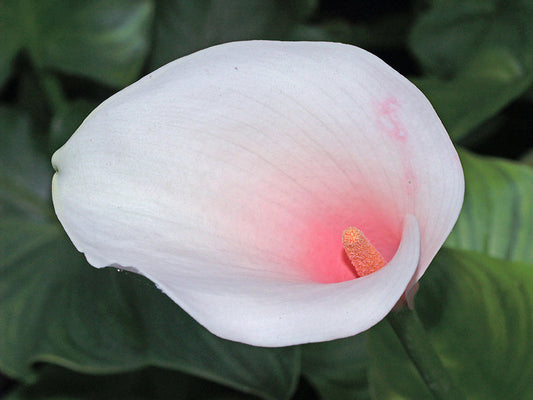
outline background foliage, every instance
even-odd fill
[[[471,399],[533,399],[533,377],[533,220],[533,112],[533,0],[414,0],[410,1],[228,0],[0,0],[0,193],[0,396],[10,400],[49,399],[326,399],[431,399],[430,394],[385,321],[362,335],[330,342],[276,349],[256,348],[219,339],[206,331],[141,276],[110,269],[98,270],[90,267],[65,236],[52,211],[50,195],[51,153],[64,143],[91,110],[110,95],[168,61],[218,43],[244,39],[327,40],[355,44],[377,54],[420,87],[434,105],[460,151],[467,183],[464,209],[453,232],[421,282],[416,307],[434,345],[451,374]]]

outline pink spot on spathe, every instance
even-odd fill
[[[401,143],[405,143],[408,138],[407,130],[401,120],[401,106],[396,98],[392,97],[388,97],[383,101],[377,104],[376,110],[377,118],[377,126],[380,131],[385,133],[389,137]],[[409,197],[414,199],[418,188],[418,183],[416,179],[416,175],[413,171],[409,159],[410,150],[407,148],[402,148],[401,151],[402,156],[401,158],[405,174],[404,177],[406,192]]]
[[[377,111],[377,123],[380,129],[394,138],[402,141],[407,139],[407,132],[399,117],[400,106],[397,100],[393,97],[389,97],[382,102],[378,104]]]

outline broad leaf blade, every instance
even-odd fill
[[[231,41],[259,39],[282,39],[287,37],[299,19],[306,17],[316,5],[310,0],[293,0],[289,1],[273,0],[236,0],[229,2],[222,0],[199,0],[191,2],[168,0],[157,1],[155,25],[155,41],[150,63],[153,69],[175,59],[207,47]]]
[[[450,0],[436,2],[422,15],[413,28],[410,39],[410,47],[429,73],[436,74],[440,76],[450,76],[463,69],[477,52],[482,52],[493,49],[504,49],[526,66],[531,67],[533,60],[533,26],[531,22],[533,18],[533,2],[529,0],[485,0],[473,1]]]
[[[453,78],[445,79],[433,77],[412,80],[430,100],[438,113],[453,140],[457,141],[465,137],[475,128],[488,119],[495,115],[506,106],[526,91],[533,81],[533,74],[517,59],[504,49],[491,49],[476,54],[467,66],[458,72]]]
[[[0,0],[0,36],[2,39],[2,46],[0,46],[0,89],[10,76],[14,58],[22,46],[23,40],[23,34],[20,29],[20,23],[18,17],[18,2],[13,2],[9,0]]]
[[[0,220],[0,255],[2,259],[0,271],[0,368],[14,378],[31,380],[36,362],[47,362],[85,373],[102,374],[117,373],[152,365],[173,369],[200,377],[266,398],[277,399],[289,398],[295,387],[299,371],[299,348],[272,349],[258,348],[220,339],[206,331],[147,280],[143,277],[109,268],[101,270],[92,268],[72,246],[58,226],[29,222],[16,218]]]
[[[533,398],[533,347],[530,342],[533,335],[533,265],[495,259],[479,253],[457,250],[442,250],[420,283],[420,290],[416,299],[417,309],[430,337],[446,368],[469,399],[518,399],[525,400]],[[371,357],[370,379],[377,399],[393,399],[402,398],[433,399],[385,320],[369,332],[369,350]]]
[[[91,111],[95,109],[98,104],[89,100],[80,99],[64,104],[62,108],[53,116],[50,128],[50,148],[54,151],[63,145],[81,124]]]
[[[53,0],[26,0],[21,3],[18,17],[21,22],[17,28],[23,30],[25,39],[23,46],[27,48],[33,61],[41,68],[50,68],[70,74],[79,74],[113,86],[121,87],[132,82],[137,78],[149,49],[149,38],[154,4],[149,0],[84,0],[72,2]]]
[[[31,124],[27,115],[17,110],[5,107],[0,107],[0,215],[11,213],[21,213],[32,217],[41,219],[51,217],[52,213],[48,206],[50,197],[50,182],[52,174],[52,169],[48,160],[39,152],[31,134]]]
[[[531,244],[533,240],[533,169],[528,166],[503,160],[476,156],[465,151],[460,151],[465,177],[466,187],[464,204],[457,223],[447,241],[445,246],[483,252],[494,257],[527,262],[533,264],[533,248]]]
[[[429,77],[423,78],[416,82],[433,103],[454,140],[462,139],[475,127],[501,110],[508,104],[526,91],[533,81],[533,3],[529,0],[520,1],[498,0],[482,0],[474,2],[455,0],[448,1],[435,1],[413,27],[409,42],[410,48],[421,63]]]
[[[322,400],[361,400],[370,398],[368,390],[367,372],[368,356],[366,348],[366,334],[361,334],[351,337],[327,342],[310,344],[302,346],[302,373],[311,383],[320,394]]]

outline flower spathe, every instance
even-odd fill
[[[93,111],[67,143],[54,156],[53,200],[57,215],[75,245],[95,268],[116,265],[136,270],[156,283],[167,295],[209,330],[224,338],[260,346],[282,346],[351,336],[372,327],[390,311],[402,294],[417,282],[453,227],[462,204],[464,184],[460,162],[444,128],[426,98],[411,83],[373,55],[357,47],[334,43],[249,41],[219,45],[172,62],[111,97]],[[349,227],[358,227],[388,263],[366,277],[358,278],[343,248],[342,232]]]

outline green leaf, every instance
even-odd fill
[[[461,70],[469,64],[476,53],[483,53],[487,51],[500,51],[508,52],[512,58],[531,69],[533,62],[533,2],[529,0],[484,0],[472,1],[451,0],[447,1],[435,1],[416,23],[411,33],[410,42],[411,49],[422,63],[428,72],[443,76],[450,76]]]
[[[52,170],[50,163],[43,154],[39,153],[37,143],[32,139],[30,121],[26,114],[10,108],[0,106],[0,217],[8,212],[15,213],[20,213],[40,219],[52,217],[52,213],[48,205],[50,197],[50,185]]]
[[[22,0],[15,2],[0,0],[0,11],[9,10],[6,22],[0,25],[0,33],[9,32],[8,49],[2,51],[11,58],[19,49],[26,48],[33,62],[40,68],[49,68],[71,74],[79,74],[113,86],[124,86],[137,78],[149,48],[150,25],[152,20],[153,5],[151,0],[81,0],[72,2],[57,0]],[[8,61],[3,61],[0,65],[0,84],[2,71]]]
[[[482,254],[468,251],[444,249],[438,255],[420,282],[420,290],[416,298],[416,308],[434,346],[452,377],[468,398],[473,400],[508,399],[533,400],[533,347],[530,342],[533,335],[533,265],[495,259]],[[369,331],[370,380],[375,399],[433,399],[386,320]]]
[[[476,127],[489,118],[496,114],[512,101],[524,93],[533,82],[533,26],[530,22],[533,18],[533,1],[491,0],[469,1],[451,0],[449,1],[436,1],[414,26],[409,41],[410,47],[429,75],[415,82],[430,99],[454,140],[462,139]]]
[[[97,104],[91,101],[83,99],[78,99],[64,104],[53,117],[50,127],[50,147],[54,152],[66,142],[92,110],[96,108]]]
[[[477,156],[462,150],[460,155],[465,175],[466,190],[464,204],[457,223],[447,241],[445,246],[478,251],[494,257],[527,262],[533,264],[533,221],[533,169],[528,166],[498,159]]]
[[[91,399],[106,400],[126,399],[131,400],[212,400],[219,399],[250,400],[257,399],[257,397],[239,393],[222,386],[174,371],[152,368],[142,370],[129,373],[108,375],[84,375],[53,366],[47,365],[39,373],[39,378],[34,384],[21,386],[8,396],[5,400],[87,400]]]
[[[111,268],[93,269],[73,247],[58,225],[36,223],[12,217],[1,219],[0,227],[0,299],[0,369],[11,377],[32,381],[35,363],[45,362],[65,367],[81,373],[105,374],[129,371],[147,366],[157,366],[181,371],[269,399],[285,399],[290,397],[299,376],[299,348],[265,349],[223,340],[205,330],[146,279],[140,276]]]
[[[156,7],[155,32],[155,41],[150,65],[153,69],[175,59],[204,48],[223,43],[232,41],[258,39],[282,39],[288,36],[291,30],[299,20],[308,16],[316,8],[317,2],[312,0],[234,0],[230,2],[223,0],[205,0],[189,1],[159,0]]]
[[[367,371],[368,357],[366,347],[366,338],[365,333],[351,337],[327,342],[310,344],[302,346],[302,374],[307,378],[320,394],[322,400],[361,400],[370,398],[368,390]]]
[[[526,91],[533,81],[533,74],[517,59],[507,50],[500,48],[495,48],[477,52],[470,62],[451,79],[432,77],[412,80],[430,100],[442,120],[452,139],[456,141],[463,138],[483,122],[495,115],[506,106]]]
[[[13,60],[20,49],[23,41],[22,32],[16,28],[18,23],[17,8],[13,6],[13,2],[9,0],[0,0],[0,36],[2,39],[2,46],[0,46],[0,89],[9,77],[11,73]]]

